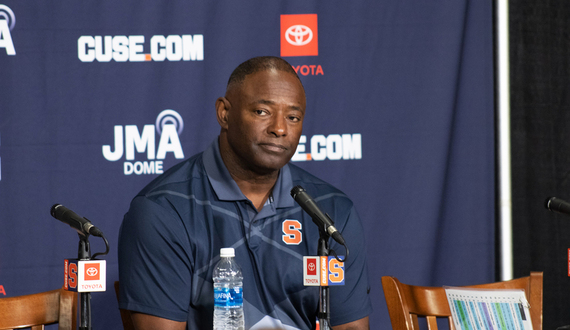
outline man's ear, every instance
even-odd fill
[[[215,105],[216,109],[216,112],[217,120],[220,125],[222,129],[227,129],[228,121],[228,116],[231,105],[228,100],[224,97],[219,97],[216,101]]]

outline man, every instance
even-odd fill
[[[288,162],[294,154],[301,134],[306,105],[304,87],[289,63],[277,57],[260,57],[251,59],[239,65],[230,76],[225,96],[216,100],[216,115],[221,128],[219,137],[203,152],[177,165],[154,180],[135,197],[121,227],[119,239],[120,308],[132,311],[132,319],[137,329],[211,329],[213,320],[213,291],[212,272],[219,259],[220,247],[235,247],[236,259],[243,272],[245,329],[313,329],[317,318],[319,287],[303,287],[303,255],[317,255],[318,229],[288,193],[296,185],[302,185],[332,217],[351,249],[345,268],[345,285],[330,288],[331,322],[333,329],[368,329],[368,316],[370,309],[362,228],[352,203],[343,193]],[[332,241],[331,247],[341,254],[345,249]]]

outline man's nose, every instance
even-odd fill
[[[286,120],[287,119],[280,115],[274,117],[269,127],[269,133],[279,137],[281,136],[285,136],[287,133],[287,124]]]

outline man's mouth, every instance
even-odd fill
[[[266,150],[274,152],[278,152],[280,153],[288,150],[287,149],[285,146],[279,144],[271,143],[263,143],[259,145]]]

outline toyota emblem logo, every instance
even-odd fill
[[[308,268],[310,271],[314,271],[315,269],[316,268],[314,263],[310,263],[309,265],[308,263]]]
[[[293,25],[286,30],[285,34],[285,38],[290,45],[298,46],[302,46],[310,43],[313,38],[313,34],[312,30],[308,27],[304,25]]]
[[[98,271],[97,268],[93,267],[91,267],[86,270],[87,275],[92,276],[93,276],[97,275]]]

